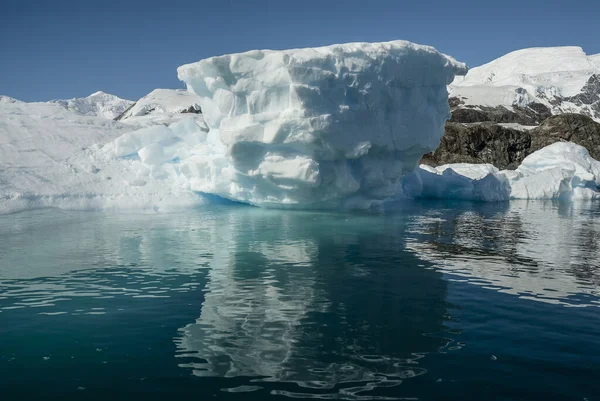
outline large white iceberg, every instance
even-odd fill
[[[582,200],[591,199],[600,199],[600,162],[592,158],[584,147],[570,142],[557,142],[539,150],[526,157],[516,170],[500,170],[489,164],[451,164],[435,167],[422,165],[403,181],[403,195],[415,198],[457,199],[483,201],[500,201],[514,199]]]
[[[265,50],[215,57],[179,67],[178,75],[199,98],[205,120],[210,130],[204,141],[189,149],[190,156],[178,162],[181,171],[189,180],[191,190],[267,207],[329,208],[342,206],[367,207],[396,194],[403,176],[414,170],[423,154],[436,148],[444,131],[444,124],[449,115],[446,86],[456,74],[467,72],[464,65],[430,47],[416,45],[403,40],[384,43],[355,43],[315,48],[278,51]],[[152,152],[161,153],[155,145]]]

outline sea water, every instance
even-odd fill
[[[136,214],[39,210],[0,217],[0,400],[191,400],[335,399],[352,400],[421,399],[426,400],[599,400],[600,392],[600,205],[594,203],[515,202],[492,204],[423,201],[398,203],[376,213],[289,212],[232,205],[213,206],[171,214]]]

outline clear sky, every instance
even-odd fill
[[[134,100],[159,87],[183,88],[176,76],[177,66],[211,56],[260,48],[281,49],[357,41],[382,41],[401,39],[434,46],[439,50],[473,66],[484,63],[515,49],[538,46],[579,45],[589,54],[600,53],[600,1],[508,0],[499,1],[437,0],[404,1],[400,0],[252,0],[244,1],[222,0],[144,0],[0,0],[0,93],[27,101],[38,101],[85,96],[101,90]]]

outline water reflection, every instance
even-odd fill
[[[0,311],[32,307],[36,308],[35,313],[54,315],[63,314],[103,314],[107,312],[104,308],[93,310],[81,307],[76,300],[88,298],[99,299],[113,299],[122,297],[141,298],[165,298],[177,293],[190,291],[203,284],[204,272],[212,259],[211,247],[205,246],[212,241],[222,222],[207,213],[202,222],[182,216],[152,216],[148,215],[126,216],[95,213],[72,213],[60,211],[40,211],[1,217],[0,226]]]
[[[437,268],[450,274],[454,277],[462,277],[471,283],[532,300],[574,306],[598,306],[598,286],[600,282],[600,207],[595,203],[512,202],[500,204],[442,204],[414,205],[418,210],[412,210],[407,247],[424,259],[435,263]]]
[[[0,373],[15,371],[3,362],[24,359],[23,372],[43,355],[32,354],[29,360],[18,352],[19,337],[26,334],[37,342],[36,331],[53,326],[52,333],[84,330],[80,320],[94,314],[99,318],[85,335],[106,343],[89,349],[115,347],[115,355],[126,355],[112,365],[128,363],[131,350],[136,348],[141,331],[146,342],[141,352],[159,355],[159,347],[167,352],[156,364],[155,380],[167,375],[176,388],[184,376],[195,379],[188,392],[204,398],[215,396],[207,383],[218,383],[219,390],[242,393],[253,391],[287,396],[326,399],[393,399],[420,394],[405,385],[426,379],[427,384],[438,383],[429,374],[434,356],[463,352],[460,330],[471,330],[476,338],[482,326],[462,324],[460,308],[477,308],[486,297],[460,299],[461,305],[450,305],[452,282],[461,281],[464,287],[509,294],[511,299],[571,306],[599,306],[600,210],[596,204],[566,204],[517,202],[494,204],[431,202],[403,202],[375,215],[269,211],[246,207],[217,207],[170,215],[130,215],[41,211],[0,217],[0,315],[6,324],[0,332]],[[108,328],[124,308],[134,320],[112,332]],[[157,332],[164,332],[168,345],[151,343]],[[44,373],[58,380],[63,376],[58,368]],[[51,353],[58,367],[66,365],[56,355],[70,350]],[[123,330],[129,330],[134,340],[122,340]],[[484,308],[483,315],[492,315],[496,310]],[[594,329],[586,327],[588,341]],[[95,372],[92,363],[84,371]],[[145,303],[131,303],[140,297]]]
[[[273,394],[321,398],[378,399],[361,393],[377,388],[389,388],[426,371],[418,362],[424,353],[437,351],[449,342],[443,337],[446,287],[439,272],[423,268],[413,254],[403,250],[403,237],[387,234],[399,226],[381,217],[271,212],[251,209],[244,213],[235,213],[228,225],[232,231],[228,239],[223,238],[224,251],[215,254],[209,273],[204,302],[198,319],[183,328],[177,342],[181,357],[192,361],[180,364],[198,376],[259,377],[246,391],[260,388],[259,382],[269,382]],[[296,388],[277,387],[276,383],[295,383]]]

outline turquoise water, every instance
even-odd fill
[[[250,400],[302,398],[360,400],[415,399],[426,400],[600,400],[600,204],[572,205],[540,202],[500,204],[421,202],[398,204],[379,214],[355,214],[271,211],[231,205],[192,210],[186,213],[145,215],[45,210],[0,216],[0,400],[177,400]]]

